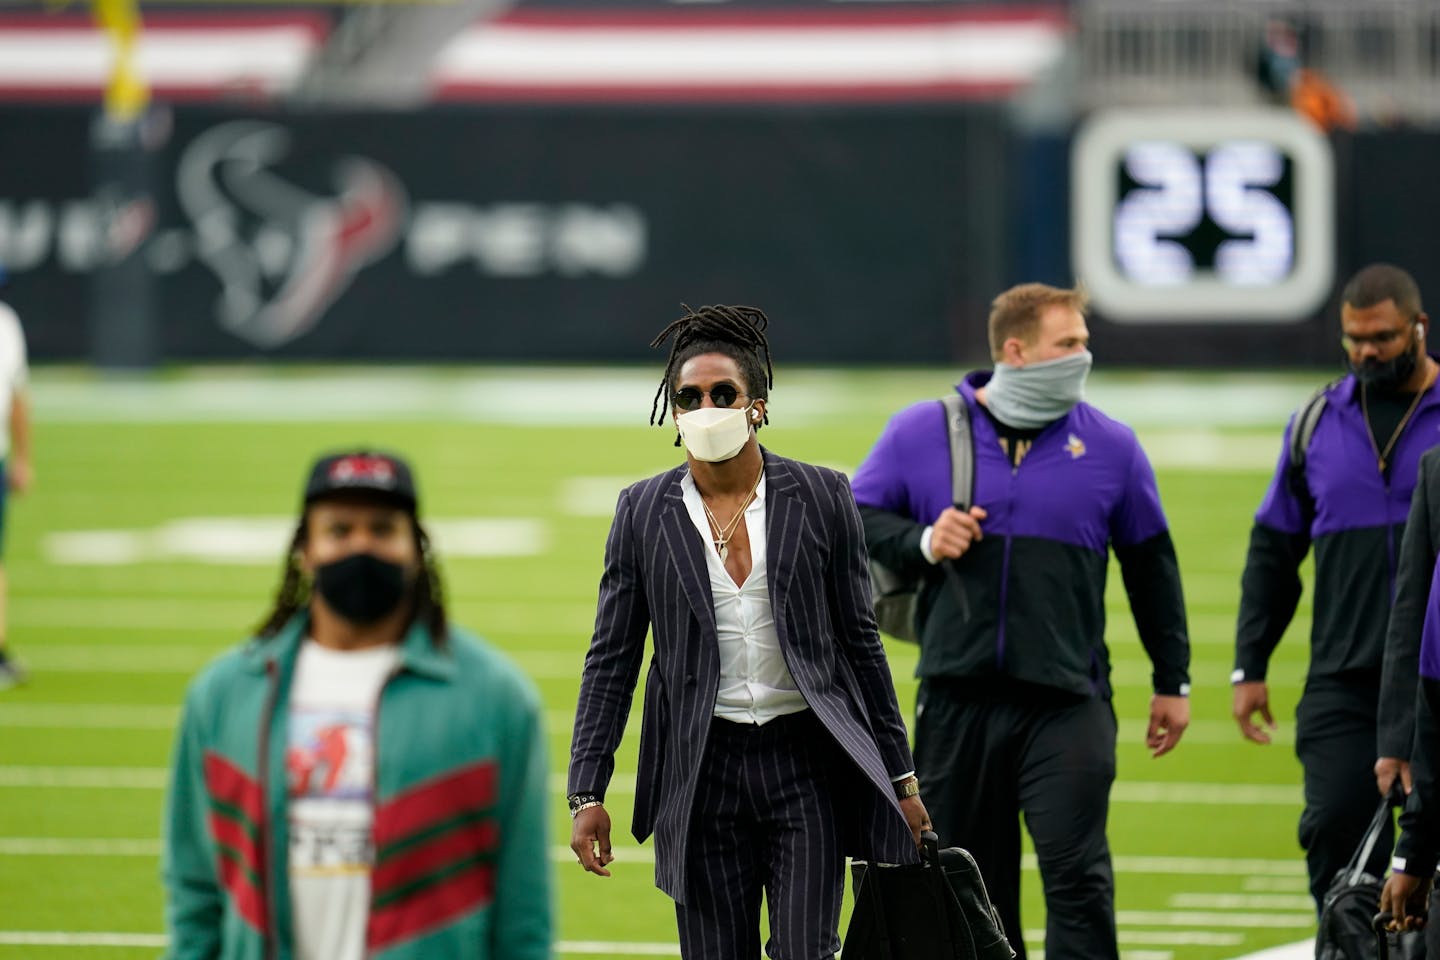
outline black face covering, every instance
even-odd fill
[[[1412,349],[1408,349],[1390,360],[1382,362],[1368,361],[1357,364],[1350,362],[1349,366],[1359,382],[1369,389],[1377,393],[1395,393],[1411,378],[1417,368],[1419,361],[1419,348],[1417,343]]]
[[[408,592],[404,567],[367,553],[357,553],[336,561],[315,567],[314,587],[330,608],[347,621],[364,626],[378,622],[395,611]]]

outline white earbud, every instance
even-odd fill
[[[751,419],[754,421],[758,421],[761,419],[761,415],[760,411],[752,409],[751,414]]]

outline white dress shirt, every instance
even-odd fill
[[[760,724],[809,708],[787,668],[780,647],[768,589],[766,559],[766,486],[763,477],[743,517],[749,539],[752,567],[744,583],[738,586],[724,566],[713,543],[714,534],[705,513],[702,499],[688,471],[681,480],[683,501],[694,525],[703,537],[719,643],[720,677],[714,716],[734,722]]]

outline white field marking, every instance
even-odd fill
[[[1232,783],[1198,783],[1122,781],[1112,786],[1111,801],[1116,802],[1192,804],[1226,806],[1237,803],[1249,805],[1288,805],[1300,803],[1299,787]],[[635,774],[617,774],[610,783],[608,792],[614,794],[633,794],[636,788]],[[564,791],[566,787],[565,774],[553,773],[549,784],[552,790]]]
[[[295,528],[294,516],[255,516],[247,517],[191,517],[168,521],[154,528],[64,531],[47,534],[41,548],[49,563],[110,566],[154,562],[186,562],[273,566],[282,558]],[[548,525],[536,518],[462,518],[433,518],[426,521],[440,556],[455,558],[534,555],[545,552],[549,544]]]
[[[1283,420],[1277,422],[1274,434],[1228,434],[1210,429],[1147,429],[1136,432],[1142,447],[1154,466],[1192,471],[1264,473],[1275,468],[1280,450]]]
[[[1234,959],[1235,960],[1312,960],[1315,954],[1314,938],[1269,948]]]
[[[155,730],[171,730],[178,721],[179,709],[172,706],[81,704],[19,703],[0,702],[0,728]]]
[[[612,956],[680,956],[679,943],[643,942],[568,941],[562,941],[555,944],[554,951],[560,954],[570,954]]]
[[[1279,892],[1296,893],[1308,891],[1308,878],[1302,875],[1291,877],[1245,877],[1242,882],[1241,889],[1246,892]]]
[[[1116,911],[1116,924],[1131,926],[1178,926],[1204,928],[1290,929],[1314,928],[1316,916],[1312,909],[1303,913],[1221,912],[1213,911]]]
[[[620,492],[627,486],[642,478],[632,476],[583,476],[565,478],[561,484],[558,499],[559,511],[572,516],[593,517],[610,517],[614,514]]]
[[[0,837],[0,855],[6,856],[157,857],[161,854],[161,841],[157,839],[42,838]]]
[[[1172,960],[1174,951],[1154,950],[1121,950],[1119,954],[1120,960]],[[1027,955],[1034,960],[1044,960],[1043,935],[1040,939],[1033,942],[1027,939],[1026,943],[1028,948]]]
[[[170,772],[164,767],[0,766],[0,787],[27,788],[84,788],[164,789]],[[1143,802],[1195,803],[1226,806],[1236,803],[1263,803],[1267,801],[1245,799],[1249,790],[1263,798],[1269,788],[1263,785],[1237,784],[1197,784],[1133,782],[1117,784],[1114,793],[1126,787],[1131,799],[1144,798]],[[1132,863],[1129,872],[1192,873],[1291,873],[1300,866],[1289,861],[1232,860],[1217,861],[1202,858],[1116,857],[1115,864]],[[618,774],[612,780],[607,792],[618,795],[634,794],[636,787],[634,774]],[[550,773],[549,784],[551,791],[563,792],[566,785],[564,772]],[[1266,865],[1252,870],[1241,867],[1213,869],[1202,866],[1211,863]],[[1284,864],[1284,869],[1274,870],[1274,864]]]
[[[1237,946],[1245,940],[1244,934],[1197,930],[1119,930],[1117,935],[1120,945],[1143,946]],[[1043,943],[1047,932],[1042,928],[1031,928],[1022,931],[1026,943]]]
[[[222,647],[209,648],[180,645],[66,645],[26,647],[22,661],[34,672],[101,674],[112,673],[163,673],[194,674],[226,648]],[[530,677],[536,679],[557,679],[578,678],[585,655],[579,652],[522,651],[502,651],[504,655]]]
[[[1117,803],[1154,803],[1216,805],[1247,805],[1299,806],[1303,799],[1300,785],[1284,785],[1225,783],[1141,782],[1123,780],[1115,782],[1111,792],[1111,801]]]
[[[1120,945],[1145,946],[1235,946],[1243,942],[1245,935],[1199,930],[1155,931],[1117,930],[1117,937]]]
[[[11,625],[16,628],[46,628],[113,632],[118,629],[175,632],[199,635],[221,634],[225,641],[214,649],[218,650],[246,638],[268,609],[268,598],[258,594],[255,600],[204,600],[158,597],[130,597],[58,596],[41,598],[25,597],[15,599],[11,611]],[[550,598],[531,601],[475,601],[485,623],[473,627],[482,636],[508,634],[524,635],[547,634],[571,635],[581,644],[587,641],[592,631],[595,613],[594,601],[567,602]],[[584,649],[575,652],[578,661],[583,661]]]
[[[193,674],[217,656],[224,647],[211,648],[185,645],[66,645],[28,645],[24,652],[24,663],[32,671],[40,673],[166,673]]]
[[[145,934],[110,932],[92,933],[53,932],[47,931],[0,931],[0,945],[31,946],[163,948],[168,945],[168,937],[163,934]]]
[[[1180,893],[1171,896],[1169,906],[1174,909],[1271,910],[1294,911],[1313,910],[1314,900],[1307,894],[1274,894]]]
[[[1182,744],[1238,745],[1245,741],[1234,720],[1193,720],[1183,733]],[[1148,724],[1144,718],[1121,719],[1119,737],[1120,744],[1137,744],[1142,742]],[[1293,724],[1287,724],[1269,732],[1274,744],[1289,744],[1294,742]]]
[[[161,840],[154,838],[6,838],[0,841],[0,854],[39,856],[103,855],[148,857],[156,854]],[[1116,857],[1115,866],[1118,872],[1170,875],[1239,875],[1246,871],[1269,870],[1276,873],[1291,870],[1295,865],[1290,861],[1266,861],[1218,858],[1158,858]],[[1171,920],[1154,920],[1149,917],[1197,917],[1194,926],[1246,926],[1242,924],[1210,924],[1203,912],[1185,911],[1169,913],[1149,913],[1133,912],[1121,923],[1131,926],[1185,925]],[[616,845],[611,849],[622,863],[654,863],[654,854],[651,845]],[[1130,942],[1164,944],[1182,942],[1168,938],[1181,938],[1195,934],[1162,932],[1134,932],[1132,936],[1158,938],[1150,940],[1137,939]],[[567,845],[550,846],[548,857],[554,863],[571,863],[576,856]],[[1034,871],[1038,866],[1033,855],[1027,854],[1023,859],[1024,869]],[[1227,935],[1211,931],[1209,935],[1218,937]]]
[[[131,597],[58,596],[45,598],[17,597],[11,604],[10,616],[12,628],[47,627],[70,629],[96,628],[112,632],[119,629],[154,630],[177,630],[195,633],[223,629],[230,638],[240,639],[261,620],[268,608],[266,597],[258,597],[253,601],[202,600],[159,597]]]
[[[544,367],[499,366],[441,370],[413,367],[347,367],[276,376],[246,367],[183,369],[163,379],[102,379],[64,369],[34,370],[30,387],[38,422],[161,423],[194,422],[324,422],[431,421],[570,427],[593,425],[637,426],[637,411],[647,410],[655,389],[654,372],[647,367],[600,366]],[[1109,414],[1139,428],[1249,428],[1274,430],[1269,467],[1275,465],[1280,433],[1289,416],[1330,373],[1136,373],[1099,370],[1087,380],[1087,399]],[[895,408],[939,394],[960,372],[952,368],[906,369],[857,376],[853,370],[791,370],[770,397],[777,427],[803,427],[849,416],[873,416],[877,402]],[[579,393],[617,398],[611,403],[574,404],[573,397]]]
[[[168,947],[168,937],[164,934],[143,934],[114,932],[82,933],[44,931],[0,931],[0,945],[12,946],[109,947],[160,948]],[[679,956],[679,944],[646,942],[561,941],[554,944],[554,951],[560,954],[616,956]]]
[[[1117,872],[1129,874],[1187,875],[1251,876],[1305,876],[1305,866],[1301,859],[1215,858],[1123,855],[1113,857],[1113,867]],[[1033,853],[1022,855],[1022,867],[1028,870],[1038,870],[1038,861]]]
[[[163,789],[168,785],[169,769],[161,767],[61,767],[0,765],[0,788],[158,789]]]

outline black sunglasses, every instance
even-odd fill
[[[728,384],[716,384],[708,393],[695,387],[684,387],[671,394],[671,401],[674,407],[687,411],[692,411],[700,408],[704,397],[708,395],[716,407],[727,408],[732,406],[742,394],[735,386]]]

